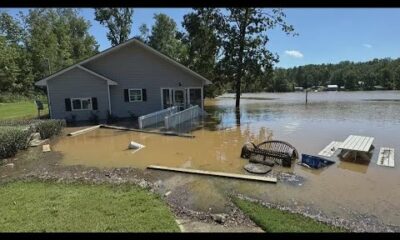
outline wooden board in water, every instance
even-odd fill
[[[239,179],[249,180],[267,182],[271,183],[275,183],[277,182],[277,178],[273,177],[266,177],[256,176],[246,175],[236,174],[221,172],[217,172],[201,170],[191,169],[180,168],[176,168],[161,166],[151,165],[146,168],[159,170],[172,171],[186,173],[215,176],[221,177],[225,177]]]
[[[381,147],[380,150],[378,158],[377,164],[381,166],[393,167],[395,166],[394,159],[394,148]]]
[[[50,152],[51,151],[50,146],[49,144],[44,144],[46,145],[42,145],[42,151],[45,152]]]
[[[68,134],[68,136],[74,136],[86,133],[93,130],[100,128],[101,125],[97,125],[95,126],[90,127],[83,129],[79,130]]]

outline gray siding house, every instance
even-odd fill
[[[193,71],[137,40],[131,39],[117,46],[108,49],[90,58],[62,70],[35,83],[35,85],[47,88],[49,104],[50,117],[57,119],[70,119],[74,115],[77,121],[88,120],[93,112],[102,120],[106,119],[109,113],[118,117],[129,117],[131,113],[140,116],[172,106],[179,106],[181,110],[193,105],[198,105],[203,108],[204,103],[203,96],[203,87],[211,82]]]

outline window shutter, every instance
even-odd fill
[[[124,98],[125,102],[129,102],[129,94],[128,89],[124,89]]]
[[[65,111],[69,112],[70,110],[71,112],[71,100],[68,98],[66,98],[65,101]]]
[[[96,97],[92,97],[92,109],[94,110],[98,110],[97,98]]]
[[[143,101],[147,101],[147,94],[146,89],[142,89],[142,99]]]

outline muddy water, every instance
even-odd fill
[[[191,202],[195,202],[202,211],[211,205],[215,208],[223,208],[224,203],[222,193],[231,190],[268,201],[299,205],[311,205],[330,216],[352,217],[350,210],[360,214],[372,215],[387,224],[400,225],[400,163],[398,158],[400,149],[400,91],[374,92],[337,92],[309,93],[307,106],[304,102],[304,93],[267,94],[244,94],[242,102],[240,116],[234,113],[234,100],[231,95],[206,102],[206,110],[212,115],[202,129],[192,132],[194,139],[100,129],[80,136],[63,138],[53,145],[53,150],[63,154],[63,163],[68,165],[79,164],[101,167],[117,167],[130,166],[142,168],[152,164],[167,166],[231,172],[246,174],[242,167],[248,162],[239,158],[241,146],[248,141],[260,142],[266,139],[277,139],[287,141],[296,147],[300,153],[316,154],[331,141],[342,141],[350,134],[376,137],[374,143],[375,149],[370,162],[342,162],[336,157],[332,157],[337,163],[323,170],[312,170],[296,165],[285,171],[291,171],[305,178],[303,185],[292,185],[279,183],[275,185],[204,177],[191,177],[183,179],[181,175],[177,174],[166,182],[171,185],[189,185]],[[376,165],[379,150],[382,146],[395,148],[396,168],[381,167]],[[130,141],[135,141],[147,146],[139,151],[128,150],[127,146]]]

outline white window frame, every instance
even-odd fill
[[[131,88],[129,89],[128,90],[128,94],[129,102],[143,102],[143,89],[139,88]],[[141,96],[141,100],[131,100],[131,90],[140,90]]]
[[[91,98],[89,97],[85,97],[83,98],[71,98],[71,110],[74,111],[89,111],[93,110],[93,103]],[[89,100],[90,102],[90,108],[86,109],[75,109],[73,103],[74,100],[80,100],[81,104],[81,108],[83,106],[82,101],[83,100]]]

